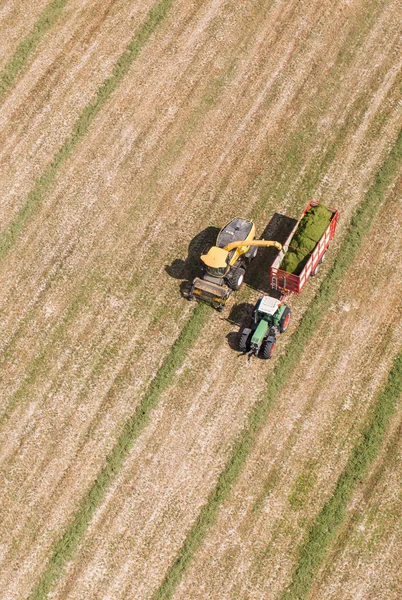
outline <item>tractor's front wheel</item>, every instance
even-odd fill
[[[267,340],[263,342],[261,349],[261,354],[262,358],[266,359],[270,359],[273,355],[276,343],[276,342],[271,340]]]
[[[290,319],[291,311],[289,307],[286,307],[282,315],[279,325],[279,329],[280,333],[284,333],[286,330],[289,324]]]
[[[245,269],[239,267],[233,274],[230,279],[229,282],[229,286],[234,290],[239,290],[242,284],[243,284],[245,273]]]

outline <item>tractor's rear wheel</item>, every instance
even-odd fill
[[[249,351],[250,349],[250,344],[251,334],[250,330],[246,329],[247,330],[243,331],[240,337],[239,342],[239,350],[244,353]]]
[[[266,359],[270,359],[273,355],[276,343],[276,342],[271,340],[267,340],[263,342],[261,349],[261,354],[262,358]]]
[[[286,307],[282,315],[279,325],[279,329],[280,333],[284,333],[286,330],[289,324],[291,313],[290,307]]]
[[[245,269],[239,267],[233,274],[230,278],[228,283],[232,290],[239,290],[242,284],[243,284],[245,273]]]

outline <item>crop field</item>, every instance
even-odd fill
[[[5,0],[0,8],[0,600],[357,600],[400,600],[402,591],[402,233],[402,6],[399,0],[189,0]],[[249,359],[237,350],[239,331],[252,307],[267,290],[269,251],[261,248],[240,291],[233,294],[222,313],[182,297],[186,284],[198,274],[200,254],[224,224],[237,215],[254,220],[259,238],[275,212],[298,218],[311,198],[339,210],[339,224],[323,265],[302,291],[288,300],[293,317],[271,360]]]

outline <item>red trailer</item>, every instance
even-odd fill
[[[310,276],[314,276],[318,270],[319,264],[323,262],[325,257],[325,253],[335,233],[339,214],[338,210],[330,207],[327,207],[333,214],[330,222],[325,232],[317,243],[304,267],[299,275],[289,273],[279,268],[283,258],[289,247],[290,242],[298,226],[301,219],[311,206],[316,206],[320,203],[310,200],[307,204],[299,220],[291,232],[278,255],[272,265],[270,271],[270,284],[272,289],[280,291],[285,296],[294,293],[299,294],[307,280]]]

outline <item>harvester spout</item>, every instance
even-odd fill
[[[228,251],[228,252],[236,248],[244,246],[250,246],[265,247],[272,246],[276,247],[279,251],[282,250],[282,246],[279,242],[275,241],[263,240],[250,240],[244,241],[235,241],[230,243],[224,247],[224,250]]]

